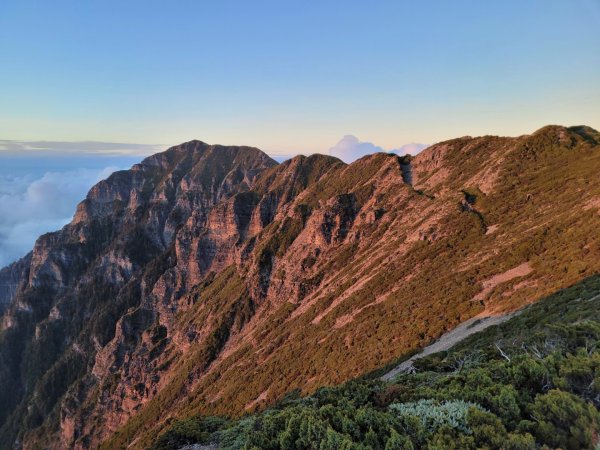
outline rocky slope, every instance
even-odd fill
[[[600,375],[600,276],[594,275],[520,310],[510,318],[505,315],[493,318],[496,325],[486,328],[484,321],[467,321],[403,363],[405,369],[383,381],[379,377],[383,371],[377,371],[339,385],[319,388],[309,396],[290,395],[271,407],[238,419],[195,416],[174,420],[151,446],[149,450],[240,450],[252,448],[275,450],[283,448],[332,450],[403,449],[517,450],[562,449],[568,450],[597,449],[600,439],[600,385],[595,381]]]
[[[27,277],[27,273],[31,260],[31,254],[28,254],[27,256],[16,262],[0,270],[0,316],[2,315],[15,296],[18,290],[22,288],[22,283]]]
[[[0,273],[8,288],[0,291],[0,305],[5,304],[0,339],[0,402],[0,447],[36,448],[144,448],[173,418],[195,414],[239,415],[265,406],[297,388],[307,393],[322,385],[340,382],[396,360],[478,314],[508,312],[582,279],[600,269],[600,179],[600,135],[591,128],[549,126],[521,138],[465,137],[434,145],[414,158],[375,153],[349,165],[327,156],[298,157],[279,165],[255,148],[211,146],[195,141],[170,149],[96,185],[78,208],[74,220],[61,231],[40,237],[31,255]]]

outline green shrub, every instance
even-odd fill
[[[537,396],[531,408],[531,414],[536,423],[534,428],[536,436],[539,440],[553,447],[573,450],[587,448],[593,448],[597,437],[597,433],[600,422],[600,414],[593,406],[572,394],[558,390],[551,390],[546,394]]]
[[[470,408],[482,409],[477,404],[460,400],[453,401],[438,402],[434,400],[428,399],[416,402],[393,404],[389,406],[390,410],[399,417],[413,416],[419,418],[422,424],[427,431],[432,433],[445,426],[455,429],[467,434],[472,432],[467,423],[467,416]]]
[[[204,444],[210,442],[211,436],[217,431],[225,427],[228,423],[227,419],[219,417],[207,417],[203,418],[195,417],[175,421],[168,430],[161,435],[153,446],[151,450],[176,450],[185,445],[200,443]]]

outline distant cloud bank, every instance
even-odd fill
[[[410,154],[415,155],[429,146],[425,144],[415,143],[407,144],[395,149],[387,150],[370,142],[365,142],[361,141],[356,137],[352,135],[346,135],[334,146],[329,149],[329,155],[337,157],[345,162],[349,163],[366,155],[378,152],[394,153],[400,155]]]
[[[38,179],[31,176],[12,177],[8,176],[0,176],[0,241],[0,268],[23,256],[32,249],[37,237],[49,231],[58,230],[72,219],[76,204],[83,199],[91,186],[113,172],[118,167],[108,167],[101,170],[80,169],[66,172],[48,172]]]
[[[147,156],[166,149],[166,145],[152,144],[141,144],[119,143],[92,141],[69,142],[67,141],[30,141],[0,140],[0,153],[18,155],[29,154],[49,154],[53,153],[83,155],[81,154],[102,155],[136,155]]]
[[[122,153],[127,148],[116,145],[112,148],[102,145],[102,150],[94,152],[89,145],[82,151],[77,151],[75,146],[59,145],[43,146],[39,144],[30,145],[26,143],[11,141],[0,141],[0,268],[22,257],[33,248],[36,239],[44,233],[60,229],[71,220],[77,204],[85,198],[89,189],[99,181],[107,177],[114,171],[129,168],[144,157],[133,153]],[[145,145],[138,150],[149,150]],[[103,150],[116,153],[102,153]]]

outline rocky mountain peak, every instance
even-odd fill
[[[5,304],[0,342],[0,446],[67,448],[145,448],[171,418],[197,414],[237,416],[272,403],[296,388],[307,394],[322,385],[342,382],[384,365],[432,341],[447,330],[478,315],[511,311],[600,270],[598,231],[600,224],[600,150],[598,133],[588,127],[550,127],[516,138],[490,136],[460,138],[436,144],[411,158],[378,152],[348,164],[327,155],[298,156],[279,165],[257,148],[217,146],[195,141],[175,146],[97,184],[79,206],[73,222],[60,231],[40,237],[31,256],[0,272],[0,309]]]

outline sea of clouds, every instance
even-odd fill
[[[18,259],[31,250],[37,237],[47,232],[60,229],[71,220],[76,206],[85,196],[90,187],[120,168],[115,166],[110,166],[102,169],[80,169],[61,172],[48,172],[39,177],[31,174],[22,176],[0,175],[0,267],[3,267]]]
[[[156,152],[158,146],[148,146],[92,142],[86,143],[67,143],[0,141],[0,269],[26,255],[33,248],[36,238],[45,233],[58,230],[71,221],[78,203],[85,198],[90,188],[99,181],[106,178],[114,171],[125,169],[142,160],[145,155]]]

